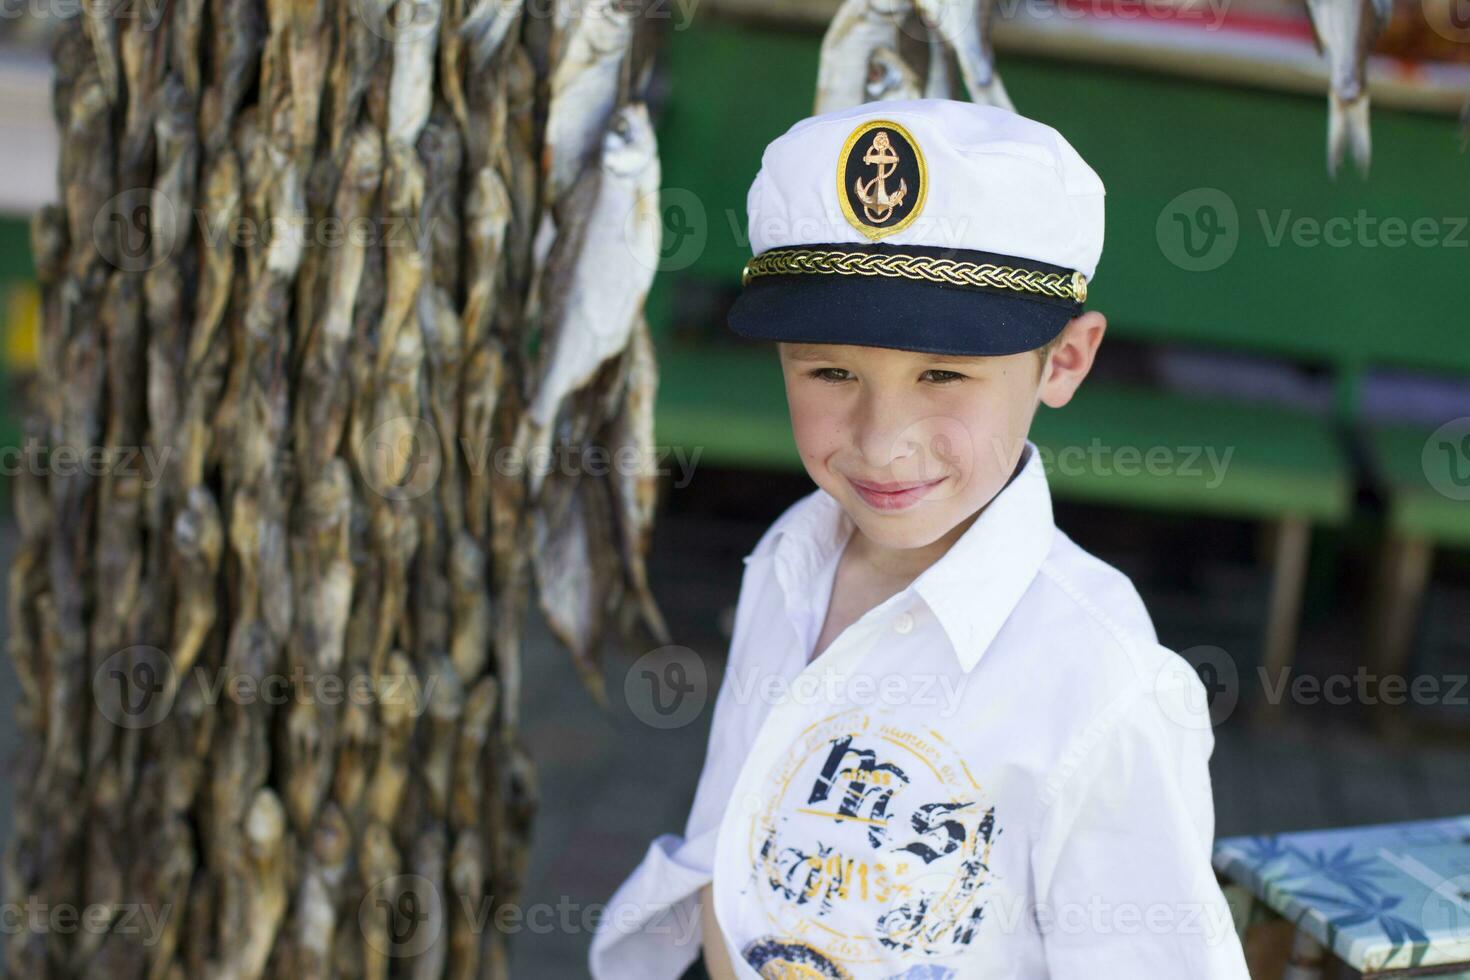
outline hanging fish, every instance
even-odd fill
[[[897,52],[900,37],[899,26],[912,10],[911,0],[844,0],[824,35],[821,47],[814,115],[862,104],[868,99],[866,90],[872,57],[879,48]]]
[[[653,127],[644,103],[632,103],[619,110],[605,136],[600,169],[589,174],[582,188],[592,199],[584,228],[570,242],[559,233],[557,246],[550,257],[545,304],[546,324],[539,380],[517,436],[518,457],[533,462],[542,458],[551,441],[553,423],[565,399],[587,382],[602,363],[625,349],[658,265],[662,219],[657,205],[660,170]],[[546,467],[530,465],[531,494],[538,494]]]
[[[617,513],[624,572],[629,581],[634,602],[629,606],[639,612],[659,644],[672,643],[667,626],[649,588],[646,564],[657,499],[658,481],[654,435],[654,409],[658,378],[654,344],[645,319],[640,315],[629,349],[629,369],[621,412],[613,423],[609,440],[612,459],[623,461],[614,467],[611,477]],[[638,460],[636,466],[627,466],[628,457]]]
[[[589,4],[569,25],[565,45],[552,70],[543,162],[548,177],[546,201],[557,201],[580,176],[590,155],[594,154],[618,102],[620,75],[633,38],[635,5],[617,0]]]
[[[1371,149],[1366,64],[1369,51],[1391,15],[1392,0],[1306,0],[1318,49],[1326,54],[1330,75],[1329,109],[1327,143],[1327,167],[1329,176],[1335,178],[1343,157],[1350,153],[1360,174],[1366,176],[1369,168]]]
[[[1014,107],[995,69],[990,33],[995,7],[995,0],[948,0],[916,0],[918,9],[926,24],[954,53],[971,100],[977,103],[991,105],[1014,111]]]
[[[954,90],[954,57],[952,52],[934,32],[930,30],[928,43],[929,49],[929,60],[923,97],[953,99]]]

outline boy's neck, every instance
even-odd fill
[[[884,578],[907,584],[940,559],[986,508],[982,507],[935,541],[919,548],[892,548],[878,545],[856,528],[848,544],[848,557]]]

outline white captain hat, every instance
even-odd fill
[[[1056,129],[1006,109],[946,99],[919,99],[869,103],[801,120],[767,146],[746,202],[753,256],[742,273],[743,290],[728,314],[734,332],[755,339],[866,345],[953,354],[998,355],[1033,349],[1047,343],[1082,309],[1103,245],[1104,189],[1101,179]]]

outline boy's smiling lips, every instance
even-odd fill
[[[937,480],[902,482],[880,482],[861,480],[850,477],[848,479],[857,486],[879,493],[893,493],[926,485]]]
[[[848,477],[849,481],[864,501],[873,509],[890,511],[903,509],[913,505],[947,477],[921,482],[901,482],[873,483]]]

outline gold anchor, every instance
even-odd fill
[[[891,217],[894,208],[901,205],[907,193],[906,181],[901,179],[898,189],[890,194],[886,186],[886,179],[892,175],[899,162],[899,157],[894,153],[887,131],[877,130],[872,143],[862,157],[864,163],[876,165],[878,173],[865,183],[859,178],[854,181],[854,190],[857,197],[863,204],[865,215],[871,223],[879,224]]]

